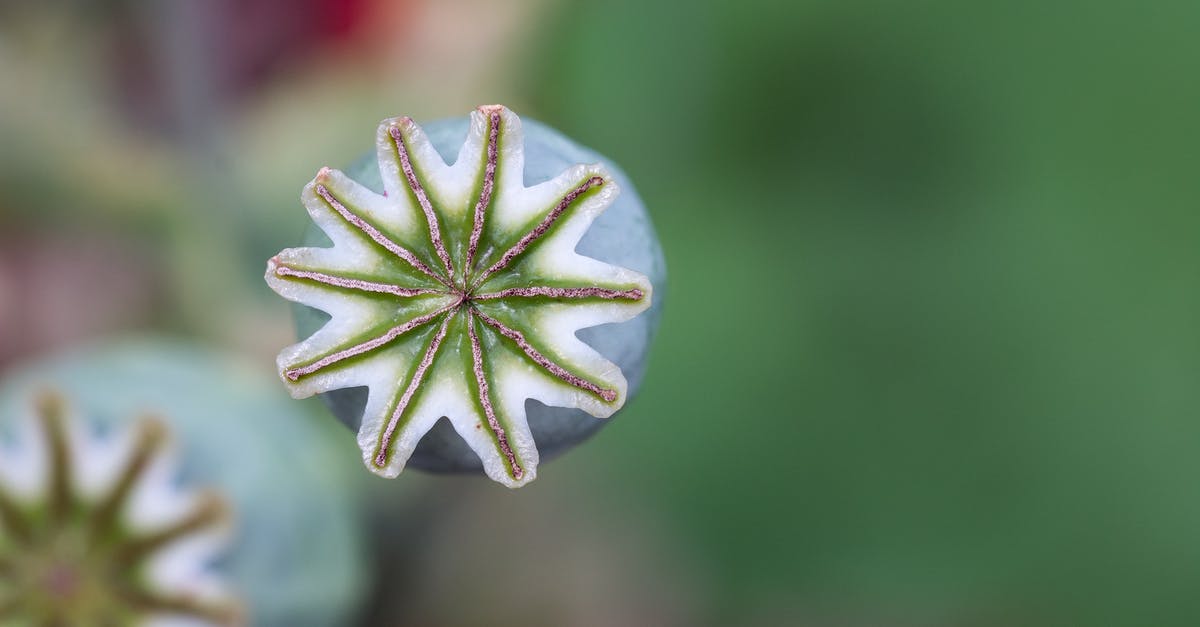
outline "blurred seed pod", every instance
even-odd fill
[[[226,596],[199,596],[223,601],[210,624],[333,627],[352,623],[359,608],[366,567],[360,540],[360,475],[352,459],[348,464],[336,439],[345,436],[282,395],[268,373],[233,356],[184,342],[142,338],[105,342],[54,356],[9,372],[0,385],[0,428],[8,500],[22,508],[36,500],[38,477],[58,477],[79,490],[54,488],[43,494],[68,494],[70,519],[115,518],[138,529],[169,529],[152,523],[172,520],[189,531],[225,530],[223,548],[212,540],[193,547],[193,563],[166,575],[204,590],[223,590]],[[133,475],[128,499],[111,497],[120,491],[122,467]],[[54,522],[45,512],[30,519],[35,530]],[[41,391],[55,389],[71,410],[57,410],[58,401]],[[187,542],[164,542],[164,550],[187,552]],[[202,582],[211,576],[224,583],[219,586]],[[50,426],[38,438],[37,422]],[[105,512],[119,508],[121,516]]]
[[[214,627],[244,624],[242,607],[212,564],[227,547],[230,515],[228,502],[214,491],[198,491],[171,481],[175,461],[166,424],[149,416],[119,428],[107,438],[88,432],[58,394],[43,389],[32,403],[32,415],[16,427],[17,435],[0,463],[0,621],[35,625],[150,624],[176,618]]]

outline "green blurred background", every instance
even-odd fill
[[[600,436],[547,467],[532,486],[510,494],[482,479],[409,474],[377,488],[406,512],[404,525],[386,530],[405,556],[380,585],[393,599],[375,607],[375,625],[1200,625],[1200,10],[1196,2],[686,2],[202,0],[7,2],[0,10],[0,368],[96,336],[147,329],[190,336],[251,355],[269,372],[275,351],[291,341],[288,308],[260,280],[266,257],[299,241],[306,219],[296,195],[321,165],[343,166],[369,147],[377,120],[402,113],[423,120],[464,114],[477,104],[500,102],[560,129],[618,162],[638,185],[658,228],[671,272],[665,314],[643,391]]]

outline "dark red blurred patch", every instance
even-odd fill
[[[323,27],[320,32],[323,38],[332,41],[339,42],[353,39],[355,34],[361,32],[363,24],[370,13],[371,4],[370,0],[318,0],[322,17],[319,22]]]

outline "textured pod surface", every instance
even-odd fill
[[[62,394],[93,433],[103,436],[124,433],[135,419],[150,414],[166,423],[178,444],[174,477],[178,484],[210,488],[229,505],[230,531],[226,548],[216,566],[243,605],[247,623],[251,625],[333,627],[349,623],[357,610],[364,571],[355,490],[357,472],[341,455],[336,429],[330,431],[322,421],[299,411],[266,374],[237,358],[185,343],[153,339],[138,339],[101,344],[51,358],[8,374],[0,386],[0,421],[7,447],[17,446],[12,427],[16,417],[26,414],[38,390],[52,388]]]
[[[303,197],[320,230],[311,231],[306,242],[318,248],[288,250],[272,260],[267,279],[282,295],[333,314],[333,320],[304,306],[297,309],[299,336],[311,338],[280,355],[281,372],[297,397],[320,392],[341,420],[359,431],[366,464],[379,474],[394,477],[407,462],[424,469],[450,471],[482,470],[512,488],[534,479],[538,459],[565,450],[599,429],[639,386],[661,304],[653,295],[665,285],[665,266],[648,215],[623,173],[540,123],[519,120],[503,107],[482,107],[470,117],[436,122],[422,129],[405,118],[385,121],[378,135],[376,159],[363,159],[348,176],[324,169]],[[362,334],[317,352],[305,345],[355,313],[282,281],[314,280],[346,291],[389,291],[398,299],[430,296],[428,306],[391,319],[393,325],[416,319],[436,341],[418,342],[398,361],[420,372],[421,355],[451,363],[410,388],[400,384],[418,379],[404,367],[387,384],[336,366],[366,353]],[[399,272],[362,255],[325,256],[329,244],[353,251],[353,236],[402,259]],[[406,409],[405,400],[425,386],[425,405]],[[324,356],[331,373],[303,370]],[[447,307],[445,332],[433,329]],[[381,325],[375,339],[398,329]],[[349,256],[358,256],[357,265],[338,265]],[[406,349],[390,345],[384,350],[402,354]]]

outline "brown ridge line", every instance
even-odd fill
[[[383,468],[387,462],[387,453],[399,421],[433,361],[447,332],[452,316],[447,316],[424,354],[420,363],[391,416],[388,424],[381,440],[377,454],[374,460],[376,467]],[[455,308],[462,302],[454,304]]]
[[[485,271],[474,282],[474,287],[477,287],[493,274],[507,266],[513,259],[521,254],[531,244],[544,235],[553,224],[578,197],[592,188],[604,184],[604,179],[598,176],[593,176],[565,195],[550,213],[535,228],[525,235],[514,245],[502,255],[500,259]]]
[[[497,320],[475,309],[475,314],[486,323],[494,328],[503,335],[516,343],[529,358],[556,377],[573,386],[595,394],[607,402],[613,402],[617,396],[617,391],[600,387],[568,371],[542,354],[528,342],[522,333],[506,326]]]
[[[473,227],[469,242],[464,272],[469,273],[473,265],[484,224],[485,212],[490,202],[494,189],[496,168],[498,163],[498,136],[501,119],[500,111],[496,108],[490,108],[480,107],[481,112],[489,112],[489,136],[487,148],[487,161],[480,196],[475,206]]]
[[[405,145],[401,131],[398,126],[391,126],[389,132],[400,158],[402,169],[409,185],[417,199],[427,220],[429,228],[431,241],[439,258],[443,262],[449,279],[453,281],[454,271],[447,251],[441,237],[440,228],[437,217],[433,210],[430,200],[415,174],[408,151]],[[401,123],[414,124],[410,118],[403,118]]]
[[[373,350],[389,343],[398,337],[456,307],[461,303],[461,300],[393,327],[380,336],[330,355],[306,366],[285,371],[285,376],[292,381],[296,381],[301,377],[318,371],[328,366],[338,362]]]
[[[376,293],[384,293],[402,297],[409,297],[432,294],[446,294],[447,292],[431,289],[411,289],[395,285],[341,277],[319,272],[300,270],[289,267],[279,262],[276,257],[275,275],[282,277],[293,277],[311,280],[336,287]]]
[[[437,274],[410,251],[396,243],[350,210],[330,193],[325,185],[319,183],[315,188],[316,193],[320,196],[345,220],[363,232],[374,241],[421,272],[449,287],[450,283],[444,278]]]
[[[535,286],[531,287],[506,289],[499,292],[473,295],[472,300],[495,300],[513,296],[522,297],[535,297],[542,296],[554,298],[598,298],[610,300],[620,299],[639,300],[645,295],[641,289],[617,290],[594,287],[570,288],[563,288]]]
[[[474,324],[475,313],[473,309],[469,309],[468,330],[472,348],[473,368],[479,394],[479,399],[483,407],[489,426],[497,438],[498,445],[502,453],[507,459],[510,465],[514,479],[520,480],[524,474],[524,470],[517,460],[515,455],[510,446],[504,428],[499,422],[490,399],[490,387],[483,370],[482,348]]]

